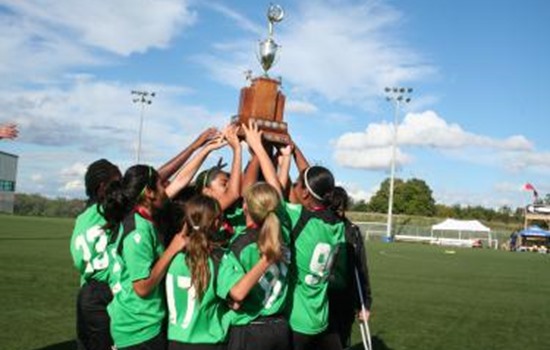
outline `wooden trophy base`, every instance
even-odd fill
[[[276,80],[266,77],[258,77],[252,80],[251,86],[242,88],[240,96],[239,110],[238,114],[232,117],[231,122],[234,123],[248,125],[249,120],[254,120],[263,134],[264,139],[270,142],[275,143],[286,144],[290,143],[287,124],[283,120],[283,115],[285,100],[285,96],[279,89],[280,82]]]

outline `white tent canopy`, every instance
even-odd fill
[[[432,226],[431,232],[431,236],[434,237],[434,231],[458,231],[458,241],[462,240],[462,232],[475,232],[486,233],[489,245],[490,246],[492,241],[491,232],[490,228],[485,226],[477,220],[468,220],[446,219],[446,220],[438,224]]]
[[[477,232],[490,232],[491,230],[476,220],[466,220],[446,219],[446,220],[438,224],[432,226],[432,232],[437,230],[442,231],[454,231]]]

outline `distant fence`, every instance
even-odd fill
[[[399,225],[395,225],[393,231],[393,235],[403,239],[401,240],[430,243],[434,237],[438,239],[443,243],[461,243],[458,241],[464,241],[480,239],[486,247],[497,248],[501,244],[507,242],[509,238],[509,233],[498,231],[492,231],[490,242],[487,235],[477,232],[463,232],[459,233],[455,231],[435,231],[432,239],[431,226]],[[364,236],[365,240],[380,240],[387,235],[387,222],[377,222],[355,221],[354,223],[360,228]]]

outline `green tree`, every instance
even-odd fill
[[[349,207],[351,211],[355,211],[364,212],[368,211],[368,207],[367,203],[363,200],[358,200],[360,201],[352,201],[352,202]]]
[[[435,205],[435,201],[432,196],[432,192],[426,182],[422,180],[413,178],[407,181],[400,179],[395,179],[394,184],[393,213],[398,214],[433,216],[436,212]],[[384,213],[388,211],[389,186],[390,179],[385,179],[381,184],[379,189],[371,199],[368,204],[368,210],[373,212]]]
[[[405,182],[401,189],[400,201],[403,206],[403,214],[413,215],[432,216],[436,213],[435,206],[435,201],[432,195],[432,191],[426,183],[425,181],[414,178]]]
[[[35,194],[27,194],[17,193],[15,196],[14,209],[14,213],[18,215],[57,217],[75,217],[85,208],[85,201],[78,199],[69,199],[61,198],[51,199]]]

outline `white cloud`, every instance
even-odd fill
[[[64,0],[0,0],[0,4],[9,10],[0,14],[0,30],[2,37],[0,44],[0,86],[10,87],[15,83],[42,83],[55,80],[67,70],[78,67],[102,65],[113,59],[109,54],[127,56],[133,53],[142,53],[152,48],[166,48],[174,37],[187,27],[194,23],[196,15],[189,8],[187,1],[169,0],[150,1],[146,0],[99,0],[87,2]]]
[[[368,202],[373,195],[375,194],[378,189],[376,188],[372,188],[368,190],[363,189],[359,184],[355,183],[337,183],[338,186],[342,186],[347,192],[349,197],[351,197],[354,201],[358,201],[362,200]]]
[[[523,206],[522,197],[516,193],[475,192],[463,189],[458,190],[455,188],[445,188],[434,192],[434,198],[437,203],[448,205],[456,205],[458,204],[463,207],[468,206],[484,206],[482,207],[497,209],[506,206],[514,208]]]
[[[67,80],[63,87],[49,86],[32,90],[13,90],[0,95],[0,104],[5,107],[0,111],[0,120],[14,120],[19,124],[20,134],[17,142],[23,147],[16,153],[20,155],[18,185],[18,191],[34,193],[38,192],[55,197],[61,189],[68,195],[84,196],[74,181],[82,180],[87,164],[99,158],[106,158],[118,165],[123,169],[134,162],[141,106],[132,104],[130,90],[134,88],[157,91],[154,103],[145,108],[142,144],[142,162],[154,165],[160,165],[186,147],[201,131],[210,126],[220,127],[228,122],[227,112],[209,110],[203,106],[183,104],[180,97],[188,95],[188,89],[174,86],[155,84],[129,85],[114,81],[99,81],[89,77],[84,79]],[[38,181],[29,174],[44,174],[42,181]]]
[[[0,45],[0,85],[10,89],[14,83],[21,82],[25,83],[32,82],[46,82],[57,77],[64,69],[76,66],[101,64],[104,60],[101,56],[93,55],[90,50],[64,37],[60,33],[36,23],[25,17],[18,18],[0,13],[0,30],[2,37]]]
[[[280,60],[273,70],[273,74],[281,74],[286,82],[290,82],[295,92],[308,94],[313,93],[318,94],[329,100],[367,106],[379,97],[384,86],[421,80],[433,75],[437,70],[424,60],[421,55],[397,40],[392,33],[393,28],[400,26],[402,16],[396,10],[380,2],[357,3],[348,1],[339,1],[337,5],[330,1],[304,1],[275,28],[275,39],[282,47]],[[229,52],[219,52],[201,57],[202,63],[216,79],[234,86],[235,82],[234,76],[227,73],[243,70],[247,67],[254,67],[257,71],[260,65],[254,61],[254,48],[244,44],[240,38],[240,50],[233,55]],[[250,36],[248,43],[254,43],[258,38]],[[238,18],[237,23],[243,22]]]
[[[174,146],[181,147],[181,139],[211,125],[221,126],[225,120],[220,112],[211,112],[200,106],[182,105],[178,98],[188,90],[184,88],[164,85],[151,85],[132,86],[116,82],[109,82],[86,79],[68,82],[64,88],[50,86],[42,89],[10,91],[0,95],[0,104],[6,107],[0,113],[0,119],[14,119],[20,126],[20,141],[38,145],[59,146],[76,146],[80,150],[97,153],[116,150],[130,154],[135,147],[139,123],[140,107],[131,103],[130,90],[136,88],[158,92],[153,104],[146,107],[144,112],[143,149],[162,140],[164,146]]]
[[[522,151],[531,150],[534,145],[522,135],[516,135],[503,139],[497,139],[464,131],[461,126],[455,123],[449,124],[434,111],[427,111],[422,113],[410,113],[406,115],[402,123],[398,125],[397,138],[397,144],[406,146],[430,147],[440,149],[468,148],[466,147],[497,149],[509,151]],[[392,124],[385,122],[380,123],[371,123],[364,132],[347,133],[339,137],[336,143],[336,148],[353,149],[358,149],[390,146],[392,141]]]
[[[263,28],[233,9],[220,3],[212,2],[205,2],[204,5],[218,12],[232,20],[236,22],[238,26],[245,30],[257,35],[263,34]]]
[[[159,0],[155,1],[141,0],[97,0],[89,2],[78,2],[67,0],[41,0],[29,1],[3,0],[2,2],[22,18],[37,23],[50,30],[56,30],[68,32],[65,39],[76,38],[84,44],[106,50],[121,55],[128,55],[135,52],[143,52],[152,47],[163,48],[167,46],[172,38],[183,28],[192,24],[195,20],[195,14],[188,7],[187,1],[175,0]]]
[[[59,189],[61,192],[70,193],[80,192],[84,191],[84,184],[82,180],[72,180],[65,183],[64,186]]]
[[[401,147],[407,147],[428,148],[442,150],[448,156],[462,159],[466,161],[476,162],[476,160],[484,159],[483,164],[505,164],[510,169],[523,169],[529,166],[535,166],[550,170],[550,154],[538,154],[533,151],[533,143],[521,135],[515,135],[503,139],[499,139],[466,131],[459,125],[454,123],[449,123],[432,111],[427,111],[422,113],[408,113],[398,127],[397,136],[397,145]],[[371,169],[387,169],[391,158],[391,149],[393,130],[393,125],[387,122],[369,124],[364,132],[351,132],[343,134],[333,143],[335,150],[335,158],[339,164],[347,167]],[[397,151],[397,164],[405,164],[413,160],[409,154]],[[468,156],[464,156],[455,151],[467,152]]]
[[[531,169],[539,173],[550,174],[550,152],[533,152],[525,151],[527,152],[512,153],[508,153],[502,156],[503,161],[510,170],[518,172],[528,169]]]
[[[37,183],[42,181],[44,178],[42,174],[32,174],[31,177],[30,177],[33,182],[37,182]]]
[[[392,28],[399,27],[402,15],[394,9],[380,2],[356,3],[341,1],[336,7],[333,2],[305,1],[302,5],[294,20],[290,19],[281,34],[279,39],[283,47],[280,63],[280,70],[284,78],[305,91],[313,91],[325,97],[326,99],[361,104],[364,99],[379,96],[384,86],[413,81],[425,78],[434,73],[435,69],[424,62],[418,53],[401,43],[391,34]]]
[[[60,175],[64,177],[84,177],[85,174],[87,169],[87,165],[80,162],[77,162],[68,167],[66,167],[60,170]]]
[[[391,147],[386,147],[382,148],[362,149],[337,149],[334,154],[334,158],[338,164],[345,167],[354,168],[376,170],[387,170],[390,168],[390,164],[392,151]],[[403,153],[400,149],[396,149],[396,168],[404,165],[409,164],[413,161],[412,157]]]
[[[507,182],[498,182],[494,184],[494,189],[496,192],[503,193],[516,193],[516,194],[523,191],[523,188],[524,184]]]
[[[285,110],[286,113],[307,114],[313,114],[317,112],[318,108],[313,104],[306,101],[292,100],[291,100],[286,103]]]

